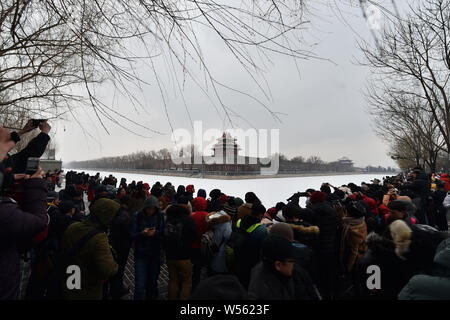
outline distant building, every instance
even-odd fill
[[[346,157],[343,157],[337,160],[337,161],[340,165],[344,166],[353,167],[353,161]]]

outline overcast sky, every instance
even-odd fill
[[[233,118],[234,126],[245,129],[249,128],[248,122],[257,129],[280,129],[280,152],[290,157],[300,155],[306,157],[316,155],[329,162],[345,156],[353,160],[357,166],[375,165],[396,166],[387,155],[387,146],[374,134],[366,108],[366,102],[363,94],[371,71],[355,63],[361,59],[354,30],[365,39],[374,41],[359,8],[342,13],[352,29],[328,8],[322,7],[315,12],[317,17],[310,16],[311,24],[304,34],[307,43],[317,45],[305,48],[314,52],[318,56],[332,62],[319,59],[297,60],[300,74],[292,58],[274,55],[265,77],[270,89],[272,99],[268,100],[258,91],[257,87],[233,59],[220,40],[206,32],[199,32],[198,36],[203,48],[203,53],[210,68],[216,78],[230,86],[253,95],[268,105],[272,111],[279,112],[282,123],[277,122],[264,108],[245,96],[224,90],[220,91],[221,98],[246,120]],[[170,137],[171,130],[155,78],[149,72],[143,75],[150,85],[143,88],[146,110],[134,111],[130,103],[125,100],[119,102],[120,112],[164,134],[151,133],[136,129],[129,123],[129,129],[151,137],[145,139],[107,122],[111,134],[105,132],[89,112],[78,112],[78,119],[93,137],[86,136],[75,121],[61,121],[52,125],[56,131],[57,157],[64,161],[83,160],[109,156],[122,155],[143,150],[147,151],[173,147]],[[193,121],[202,120],[204,128],[229,129],[229,123],[224,125],[223,114],[219,115],[204,94],[191,82],[187,81],[182,92]],[[167,90],[166,101],[169,118],[174,129],[181,128],[192,129],[182,98],[175,88],[176,82],[168,76],[162,61],[155,60],[157,70]],[[97,94],[107,101],[112,101],[114,96],[111,90],[106,87],[99,90]],[[182,83],[183,79],[181,72],[176,78]],[[201,76],[202,72],[197,66],[196,72]]]

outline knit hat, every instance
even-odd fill
[[[221,194],[222,194],[220,190],[221,189],[213,189],[210,193],[209,195],[211,199],[216,199],[220,198]]]
[[[314,191],[316,192],[313,192],[310,198],[310,200],[311,204],[322,203],[326,201],[327,195],[325,192],[318,191]]]
[[[197,193],[197,197],[202,197],[206,199],[206,191],[203,189],[199,189]]]
[[[222,194],[219,199],[220,203],[223,204],[227,203],[228,199],[228,196],[224,194]]]
[[[194,186],[192,185],[187,185],[186,188],[186,192],[192,194],[194,193]]]
[[[278,235],[286,239],[291,242],[295,241],[294,240],[294,234],[293,230],[289,224],[282,222],[281,222],[274,224],[270,229],[270,234],[273,235]]]
[[[244,202],[241,198],[237,197],[234,198],[235,204],[236,207],[240,207]]]
[[[294,252],[293,247],[290,241],[283,237],[278,235],[273,235],[271,234],[265,238],[262,244],[262,248],[261,252],[264,259],[267,259],[273,261],[283,261],[290,258],[294,258]]]
[[[144,201],[143,208],[144,210],[152,206],[156,208],[160,208],[159,207],[158,199],[155,196],[151,195]]]
[[[247,300],[247,292],[239,281],[235,276],[231,275],[216,275],[205,279],[200,282],[192,294],[189,300]]]

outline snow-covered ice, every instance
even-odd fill
[[[185,186],[189,184],[193,184],[196,191],[201,188],[206,190],[207,194],[213,189],[218,188],[224,193],[228,195],[242,198],[244,200],[245,193],[252,190],[260,199],[266,208],[272,207],[279,201],[285,202],[294,193],[299,191],[302,192],[309,188],[318,190],[323,182],[327,182],[336,187],[353,182],[359,186],[363,181],[368,183],[375,178],[381,180],[387,174],[362,174],[300,177],[280,178],[250,179],[235,180],[205,179],[185,177],[165,176],[146,174],[83,170],[76,170],[95,175],[98,171],[102,178],[111,174],[115,176],[119,182],[121,178],[126,178],[128,183],[140,181],[147,183],[151,186],[158,181],[163,185],[170,181],[176,188],[181,184]],[[300,204],[304,204],[304,198],[301,198]],[[69,170],[65,169],[66,173]]]

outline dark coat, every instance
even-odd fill
[[[363,299],[371,299],[396,300],[398,294],[415,272],[407,261],[400,259],[395,252],[395,244],[390,240],[375,233],[370,233],[367,238],[368,250],[360,260],[357,266],[358,282],[358,287]],[[374,291],[369,291],[366,284],[368,278],[372,275],[367,273],[367,268],[372,265],[379,266],[381,273],[381,288]]]
[[[428,274],[418,275],[412,277],[405,287],[402,290],[398,296],[398,300],[442,300],[440,299],[450,300],[450,239],[447,239],[440,244],[436,251],[434,259],[434,265],[432,269]]]
[[[308,274],[300,267],[295,265],[292,277],[283,276],[273,269],[264,265],[264,263],[260,262],[252,269],[250,282],[248,291],[250,299],[255,300],[319,300],[319,297],[315,288]]]
[[[168,244],[164,245],[167,260],[186,260],[191,258],[192,252],[192,246],[193,242],[197,239],[197,233],[195,223],[193,219],[189,215],[179,214],[167,214],[168,210],[166,210],[167,217],[166,224],[172,223],[176,224],[178,220],[182,225],[182,247],[178,247],[174,245]]]
[[[338,220],[336,210],[327,203],[323,203],[312,204],[309,209],[301,210],[298,216],[313,225],[318,226],[320,231],[318,239],[313,249],[316,250],[318,255],[322,257],[326,257],[335,258],[337,253],[337,236]]]
[[[136,258],[148,258],[154,256],[159,256],[162,244],[162,240],[164,229],[164,219],[163,215],[160,211],[156,212],[151,216],[146,216],[142,210],[134,214],[129,225],[129,231],[130,237],[134,242],[134,254]],[[155,228],[157,233],[152,237],[147,237],[142,234],[145,228]]]
[[[47,196],[47,185],[44,179],[33,178],[25,181],[24,186],[24,202],[21,210],[14,200],[8,199],[3,199],[0,203],[0,227],[1,225],[0,240],[0,300],[5,300],[18,299],[20,280],[20,255],[17,246],[25,242],[30,242],[34,236],[44,231],[48,222],[46,198]]]
[[[40,158],[43,154],[45,150],[50,139],[49,135],[45,133],[41,132],[34,138],[33,138],[23,150],[11,156],[12,166],[14,173],[24,173],[26,169],[27,161],[29,157],[35,157]]]

